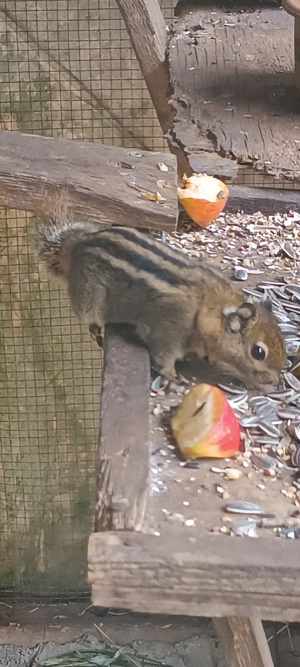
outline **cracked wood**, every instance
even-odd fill
[[[86,142],[48,138],[9,131],[0,131],[0,206],[35,212],[40,215],[48,215],[63,194],[65,204],[72,219],[86,219],[101,223],[111,223],[172,231],[176,228],[178,203],[177,194],[177,171],[176,158],[169,154],[120,148]],[[160,202],[147,199],[147,192],[155,195],[158,191],[163,198]],[[158,166],[162,161],[169,171],[161,171]]]
[[[188,156],[191,169],[229,178],[236,177],[239,165],[253,166],[257,171],[280,178],[300,180],[300,145],[299,140],[300,112],[298,95],[294,85],[293,19],[278,8],[260,8],[251,13],[227,12],[212,6],[183,16],[174,23],[169,44],[170,75],[174,93],[171,99],[176,112],[175,118],[170,134],[170,140],[175,145],[181,145]]]
[[[251,617],[256,616],[261,619],[288,622],[300,622],[299,546],[290,540],[252,539],[231,538],[213,535],[189,541],[188,531],[177,528],[176,533],[168,536],[119,531],[90,534],[88,552],[88,580],[92,587],[92,599],[95,606],[115,607],[145,613],[156,613],[213,617],[234,616]]]

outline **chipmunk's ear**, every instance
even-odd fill
[[[223,313],[225,320],[225,328],[232,333],[242,333],[247,326],[248,329],[254,326],[258,319],[258,315],[257,310],[254,303],[246,302],[237,307],[228,307],[224,309]]]

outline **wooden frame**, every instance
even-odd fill
[[[101,531],[90,535],[88,550],[88,580],[92,589],[92,601],[95,606],[119,607],[143,613],[155,613],[212,616],[228,667],[272,667],[273,663],[261,620],[300,621],[299,548],[297,542],[269,539],[251,540],[210,535],[205,539],[188,542],[186,532],[178,530],[169,538],[148,533],[146,501],[147,500],[149,460],[148,404],[147,399],[150,383],[150,365],[147,351],[118,338],[119,330],[111,326],[106,331],[104,354],[106,357],[101,412],[101,431],[99,446],[98,496],[96,514],[96,530]]]
[[[221,535],[211,535],[204,540],[188,541],[185,531],[178,529],[171,538],[141,532],[115,531],[90,535],[88,565],[88,579],[91,586],[94,605],[129,608],[139,612],[216,617],[234,616],[258,618],[266,620],[295,622],[300,620],[299,545],[295,542],[270,539],[246,540],[236,537],[229,538]],[[132,469],[135,462],[131,461]]]
[[[160,123],[164,133],[169,129],[172,117],[172,110],[168,103],[169,81],[168,65],[166,56],[167,38],[167,30],[161,9],[158,0],[116,0],[120,10],[142,71],[148,89],[151,97]]]

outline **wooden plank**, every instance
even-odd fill
[[[169,80],[168,67],[166,57],[167,31],[163,15],[158,0],[116,0],[121,12],[144,77],[147,86],[157,114],[158,119],[164,132],[169,128],[173,114],[168,101]]]
[[[300,212],[300,190],[285,190],[261,188],[257,188],[245,186],[234,185],[229,187],[230,191],[230,196],[226,207],[226,211],[234,212],[241,210],[248,214],[252,214],[258,211],[264,214],[269,215],[279,212],[284,213],[290,210]]]
[[[295,84],[298,91],[300,92],[300,6],[298,0],[283,0],[283,7],[290,15],[294,17],[294,45],[295,67]]]
[[[101,406],[101,429],[99,447],[98,497],[96,512],[96,530],[111,530],[115,529],[140,530],[144,528],[145,508],[147,499],[149,455],[148,434],[149,428],[148,409],[150,380],[150,364],[148,352],[143,348],[122,340],[119,334],[120,327],[110,325],[106,328],[104,340],[104,371]]]
[[[111,147],[101,144],[48,138],[7,131],[0,131],[0,206],[36,212],[40,215],[49,213],[57,199],[63,194],[68,206],[70,215],[75,219],[87,219],[102,223],[115,223],[129,226],[171,230],[175,229],[177,218],[177,175],[176,158],[169,154]],[[140,195],[147,192],[154,193],[159,192],[164,199],[160,202],[149,200]],[[163,161],[169,171],[161,171],[157,165]]]
[[[258,8],[250,13],[238,13],[212,5],[203,6],[197,11],[187,12],[171,26],[169,48],[170,78],[174,92],[170,99],[175,111],[175,117],[169,133],[174,143],[188,156],[192,170],[203,160],[207,172],[211,173],[218,169],[217,175],[230,178],[239,165],[252,165],[256,171],[283,179],[300,181],[299,140],[300,113],[298,95],[294,86],[293,18],[278,8]]]
[[[93,605],[118,607],[145,613],[160,613],[218,617],[229,616],[257,617],[265,620],[300,621],[299,547],[296,541],[266,538],[259,540],[210,535],[205,540],[197,538],[189,540],[188,529],[176,529],[176,534],[165,538],[149,534],[118,532],[92,534],[89,539],[88,556],[88,580],[92,587]]]
[[[299,93],[300,91],[300,8],[299,10],[299,14],[295,17],[294,36],[295,63],[295,84]]]
[[[227,617],[227,618],[214,619],[214,626],[219,639],[227,667],[274,667],[274,665],[261,620],[256,618],[249,619],[247,618]]]

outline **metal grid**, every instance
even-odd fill
[[[11,211],[2,213],[0,220],[0,287],[1,291],[0,394],[0,430],[1,452],[0,481],[0,548],[1,552],[0,581],[1,593],[17,592],[29,596],[43,593],[52,596],[86,591],[85,574],[86,539],[93,526],[93,511],[95,495],[95,464],[99,417],[99,401],[101,377],[101,356],[97,347],[92,345],[89,336],[70,312],[68,297],[64,288],[54,282],[49,283],[47,275],[39,268],[31,239],[35,225],[35,218]]]
[[[166,146],[155,112],[119,10],[114,0],[39,0],[35,3],[21,0],[8,0],[0,3],[0,55],[1,63],[0,80],[7,92],[1,94],[0,101],[1,124],[8,129],[21,129],[26,132],[36,132],[44,135],[100,141],[112,145],[147,149],[163,150]],[[165,0],[166,16],[172,14],[172,0]]]
[[[64,599],[88,594],[86,582],[86,554],[87,538],[93,527],[95,492],[95,465],[97,449],[102,358],[99,349],[70,311],[68,298],[64,286],[51,279],[38,264],[33,241],[36,219],[25,212],[0,210],[0,463],[0,556],[0,594],[29,598],[44,597]],[[0,2],[0,128],[9,130],[147,149],[165,150],[166,145],[118,8],[114,0],[8,0]],[[164,0],[167,21],[172,15],[172,0]]]
[[[33,245],[28,240],[35,223],[34,218],[15,211],[0,211],[0,245],[1,333],[0,356],[0,415],[1,462],[0,485],[1,512],[0,549],[1,553],[0,586],[2,594],[17,593],[26,597],[41,595],[68,597],[86,592],[85,572],[87,536],[92,529],[95,492],[95,465],[98,433],[101,357],[97,347],[92,345],[88,334],[71,314],[65,289],[39,272]],[[62,137],[98,141],[120,145],[146,146],[152,135],[150,120],[145,140],[141,124],[130,118],[130,110],[137,100],[149,107],[145,92],[135,94],[141,87],[141,75],[132,56],[125,31],[120,33],[120,18],[117,9],[105,0],[88,2],[60,1],[21,2],[0,2],[0,122],[2,128]],[[129,85],[132,77],[134,88]]]

